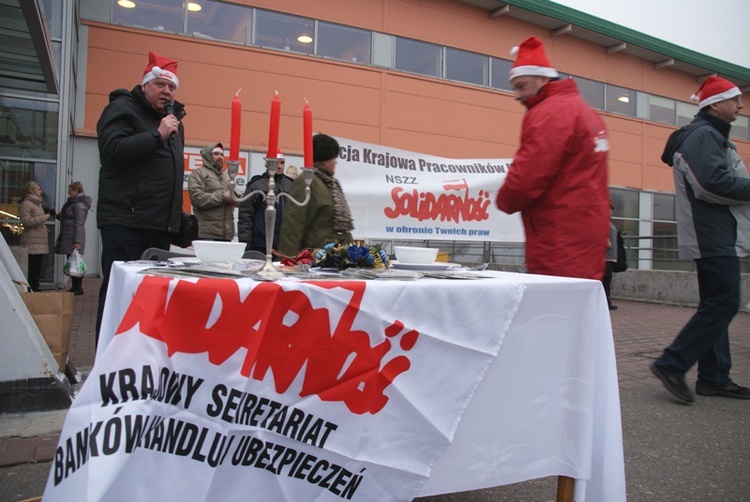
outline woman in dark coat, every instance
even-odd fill
[[[68,188],[68,199],[56,217],[61,223],[61,229],[55,245],[55,253],[64,254],[69,257],[75,248],[82,255],[85,249],[85,222],[92,205],[92,199],[84,193],[83,187],[80,182],[72,182]],[[72,283],[71,291],[76,295],[82,295],[84,292],[82,288],[82,277],[71,277]]]

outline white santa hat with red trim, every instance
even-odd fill
[[[145,84],[150,81],[157,78],[168,80],[174,83],[177,88],[179,85],[179,81],[176,74],[178,62],[159,55],[149,51],[149,61],[145,68],[142,80],[142,84]]]
[[[509,73],[509,82],[517,77],[526,75],[531,76],[540,76],[550,78],[560,77],[557,71],[551,64],[546,55],[542,41],[533,36],[522,41],[520,46],[514,47],[510,54],[517,57]]]
[[[738,87],[726,79],[714,76],[709,76],[702,84],[696,93],[691,96],[691,100],[695,102],[699,102],[699,108],[701,109],[711,104],[733,98],[742,94]]]

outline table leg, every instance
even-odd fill
[[[556,502],[573,502],[574,494],[574,486],[575,482],[574,478],[569,477],[565,476],[558,476],[558,481]]]

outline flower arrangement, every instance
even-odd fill
[[[380,269],[387,269],[390,265],[387,253],[378,246],[366,246],[353,243],[329,243],[322,249],[317,250],[314,254],[313,266],[332,268],[336,268],[342,270],[353,267]]]
[[[313,267],[328,268],[334,268],[341,270],[355,267],[377,269],[388,269],[390,265],[387,253],[377,245],[371,246],[360,245],[353,243],[329,243],[321,249],[304,249],[288,264],[307,264]],[[284,259],[281,264],[286,264]]]

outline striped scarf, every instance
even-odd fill
[[[339,181],[333,177],[333,175],[319,168],[314,172],[327,187],[333,199],[334,205],[334,216],[333,221],[334,229],[338,232],[351,232],[353,229],[353,222],[350,210]]]

